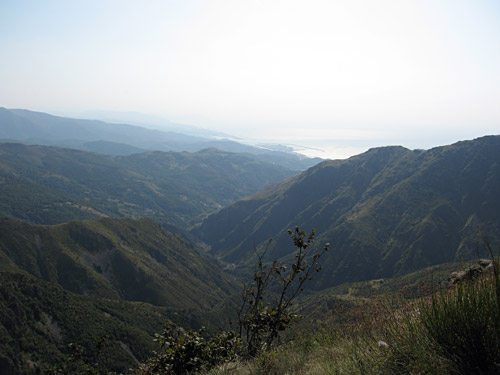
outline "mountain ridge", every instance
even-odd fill
[[[0,143],[0,191],[4,198],[0,202],[0,215],[30,221],[41,224],[53,224],[76,219],[94,219],[100,217],[153,217],[160,222],[181,227],[188,227],[213,210],[228,204],[237,199],[257,191],[264,186],[293,174],[293,172],[281,167],[262,162],[250,156],[213,150],[194,153],[152,152],[115,157],[50,146],[32,146],[10,143]]]
[[[135,125],[111,123],[95,120],[77,119],[50,115],[46,113],[30,111],[25,109],[7,109],[0,106],[0,139],[25,143],[72,148],[99,152],[112,155],[129,154],[143,151],[153,151],[196,152],[211,147],[215,147],[227,152],[247,153],[260,160],[272,163],[296,171],[303,170],[322,160],[318,158],[309,158],[294,152],[285,152],[266,149],[259,147],[247,145],[228,139],[214,139],[189,135],[177,132],[145,128]],[[94,142],[108,142],[112,147],[103,147]]]
[[[171,232],[166,231],[158,224],[149,219],[107,219],[80,221],[75,221],[51,226],[30,224],[2,217],[0,221],[0,253],[3,260],[0,268],[7,270],[23,271],[35,277],[55,283],[72,292],[95,297],[143,302],[173,308],[212,308],[235,292],[235,287],[232,281],[224,275],[220,266],[213,260],[185,239]]]
[[[296,176],[268,187],[262,191],[237,202],[209,216],[193,233],[211,246],[211,253],[223,260],[243,267],[250,265],[254,247],[262,247],[271,236],[273,240],[269,247],[269,257],[280,257],[289,255],[286,230],[297,225],[306,230],[316,229],[318,242],[330,242],[332,246],[324,261],[324,270],[315,283],[315,288],[322,288],[346,281],[355,281],[400,275],[431,265],[454,260],[459,255],[467,259],[475,255],[476,242],[480,240],[479,227],[488,236],[496,240],[495,227],[499,225],[500,200],[495,192],[500,184],[500,136],[488,136],[471,141],[462,141],[453,145],[434,148],[427,151],[418,150],[412,151],[399,146],[376,148],[345,160],[325,161]]]

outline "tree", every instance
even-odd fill
[[[269,265],[264,264],[264,259],[271,240],[262,252],[257,252],[257,263],[252,282],[243,286],[242,303],[238,313],[240,336],[246,343],[246,348],[248,356],[254,356],[260,352],[270,349],[282,332],[298,319],[297,315],[291,311],[292,302],[303,289],[305,282],[312,279],[312,274],[321,270],[318,260],[328,249],[328,242],[320,252],[309,249],[314,239],[314,228],[309,235],[297,227],[293,230],[288,231],[297,250],[294,261],[290,267],[276,259]]]
[[[187,374],[208,370],[235,358],[242,345],[242,340],[245,341],[245,351],[247,355],[254,356],[262,351],[269,350],[282,332],[298,319],[298,315],[291,311],[292,301],[300,294],[306,281],[312,279],[312,274],[321,270],[318,260],[328,249],[328,243],[320,252],[309,249],[314,239],[314,228],[309,235],[297,228],[288,231],[297,250],[294,261],[289,267],[276,259],[266,266],[264,260],[268,247],[257,253],[258,262],[251,282],[245,285],[242,292],[243,302],[238,312],[239,326],[239,335],[231,331],[221,333],[208,339],[204,337],[204,329],[197,331],[191,330],[187,331],[168,321],[162,333],[155,335],[161,349],[135,371],[136,375]]]

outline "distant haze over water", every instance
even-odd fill
[[[429,149],[434,147],[443,146],[466,140],[471,140],[484,135],[495,135],[498,133],[484,134],[479,135],[471,133],[452,134],[443,134],[436,130],[435,137],[427,138],[420,137],[416,134],[410,134],[405,138],[399,139],[389,136],[385,137],[377,136],[370,138],[364,137],[348,139],[339,138],[325,136],[324,138],[319,137],[298,139],[297,137],[284,138],[257,139],[239,138],[234,140],[255,145],[262,145],[273,144],[286,146],[288,149],[309,157],[317,157],[325,159],[345,159],[364,152],[371,148],[399,145],[409,149]]]
[[[192,123],[186,124],[181,121],[172,121],[164,117],[135,112],[116,112],[104,111],[88,111],[81,113],[73,113],[52,111],[61,116],[94,119],[98,119],[106,122],[125,123],[166,131],[172,131],[197,136],[219,139],[229,139],[240,143],[258,146],[279,151],[293,151],[309,157],[317,157],[325,159],[345,159],[364,152],[371,148],[395,145],[401,146],[411,149],[425,149],[452,144],[464,140],[470,140],[486,135],[496,135],[500,133],[495,127],[490,124],[486,126],[465,126],[461,128],[454,129],[438,124],[433,127],[416,125],[403,131],[398,126],[378,125],[362,125],[333,127],[329,129],[309,124],[286,127],[275,127],[271,124],[265,129],[250,126],[238,127],[210,125],[203,123]]]

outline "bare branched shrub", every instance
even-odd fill
[[[268,246],[261,253],[257,253],[258,260],[252,282],[244,286],[242,294],[242,304],[238,314],[239,320],[240,335],[246,344],[246,348],[248,356],[254,356],[260,352],[268,350],[279,337],[282,332],[297,320],[298,316],[291,311],[292,302],[303,289],[305,283],[312,278],[313,273],[321,270],[318,260],[328,249],[328,244],[319,252],[310,249],[314,239],[314,228],[309,235],[297,227],[293,230],[288,231],[297,250],[294,262],[289,266],[276,259],[268,266],[263,262]]]

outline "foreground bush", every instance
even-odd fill
[[[482,277],[478,280],[459,283],[454,289],[435,294],[429,307],[422,310],[422,322],[430,338],[440,353],[452,363],[454,372],[460,374],[500,374],[500,280],[496,263],[495,265],[493,274]]]
[[[209,339],[203,337],[204,329],[197,331],[192,330],[186,331],[170,322],[166,322],[163,333],[156,335],[156,339],[160,346],[160,350],[151,357],[146,364],[141,365],[135,374],[142,375],[173,375],[194,374],[204,370],[209,370],[217,366],[234,358],[240,345],[240,339],[232,332],[225,332]]]

